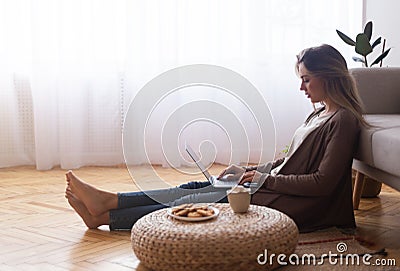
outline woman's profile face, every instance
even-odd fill
[[[299,66],[298,70],[299,76],[301,79],[301,83],[300,90],[304,91],[307,98],[310,98],[312,103],[323,102],[326,98],[326,93],[323,84],[323,80],[320,78],[312,76],[311,74],[306,68],[303,63],[300,63]]]

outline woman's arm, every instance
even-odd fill
[[[255,170],[261,173],[269,173],[270,169],[268,165],[270,163],[267,163],[263,164],[254,166],[244,167],[242,168],[244,168],[246,172]],[[273,169],[278,166],[284,162],[284,158],[280,158],[272,162],[272,169]]]

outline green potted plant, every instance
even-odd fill
[[[382,52],[369,66],[367,56],[372,53],[377,46],[382,43],[382,38],[378,37],[371,45],[371,43],[373,24],[370,20],[365,26],[363,32],[357,35],[355,41],[349,37],[345,34],[338,30],[336,31],[340,38],[347,44],[355,47],[355,52],[362,57],[354,56],[352,58],[354,61],[363,63],[363,66],[367,67],[371,67],[379,63],[381,68],[383,60],[390,52],[391,48],[385,50],[386,39],[383,40],[382,48]],[[375,197],[380,193],[381,189],[382,183],[375,180],[365,175],[364,182],[364,186],[362,194],[362,197]]]
[[[362,57],[353,56],[354,61],[363,63],[364,67],[371,67],[379,63],[382,67],[382,62],[385,57],[390,53],[391,48],[385,50],[385,45],[386,41],[385,38],[382,47],[382,52],[369,66],[368,63],[367,56],[375,49],[377,45],[381,44],[383,38],[379,37],[371,44],[371,41],[373,25],[372,21],[369,21],[365,26],[363,32],[358,34],[355,41],[340,31],[336,30],[337,33],[342,40],[347,44],[355,47],[355,52],[362,56]]]

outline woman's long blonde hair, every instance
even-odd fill
[[[348,69],[346,61],[339,51],[327,44],[323,44],[323,45],[302,50],[297,56],[296,71],[298,74],[300,62],[302,63],[312,76],[318,77],[323,80],[326,93],[330,99],[338,105],[351,111],[360,122],[362,124],[368,127],[369,125],[362,116],[363,106],[354,80]]]

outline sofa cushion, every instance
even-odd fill
[[[374,126],[376,126],[376,129],[384,129],[396,127],[400,127],[400,114],[367,114],[369,115],[364,115],[365,120],[369,123]]]
[[[400,164],[399,160],[400,156],[400,127],[396,127],[377,131],[373,134],[372,141],[372,146],[373,162],[376,167],[393,175],[400,176]]]
[[[368,129],[362,128],[360,135],[360,140],[358,150],[355,158],[368,164],[372,166],[377,166],[375,162],[377,158],[374,158],[373,147],[373,136],[378,132],[383,132],[379,135],[379,139],[385,136],[384,131],[393,128],[400,127],[400,114],[372,114],[363,116],[373,127]],[[400,134],[397,134],[399,138]],[[382,160],[385,161],[386,159]]]

